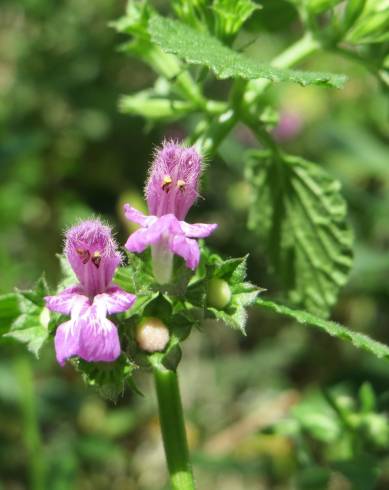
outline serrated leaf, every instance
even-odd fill
[[[114,362],[110,363],[89,363],[79,359],[72,361],[78,371],[81,372],[84,380],[88,385],[92,386],[98,391],[100,395],[116,403],[118,397],[123,395],[126,385],[127,384],[137,391],[135,386],[132,381],[132,375],[136,367],[127,357],[122,356]]]
[[[212,307],[208,307],[208,312],[212,313],[213,318],[222,322],[229,327],[239,331],[245,335],[245,327],[247,319],[247,313],[244,307],[238,304],[239,305],[232,305],[225,309],[221,310]]]
[[[207,263],[206,268],[206,278],[207,290],[209,282],[215,278],[220,279],[228,284],[231,294],[231,299],[227,305],[223,308],[218,308],[213,305],[208,305],[206,310],[207,315],[221,321],[228,326],[245,334],[245,327],[247,319],[247,315],[246,308],[255,302],[256,297],[262,290],[262,289],[250,283],[245,281],[246,277],[247,260],[248,256],[224,260],[216,254],[206,254]]]
[[[294,319],[299,323],[308,327],[318,328],[324,331],[330,335],[350,342],[356,347],[369,352],[379,358],[389,359],[389,346],[372,339],[366,335],[358,332],[353,331],[335,322],[323,319],[308,312],[290,308],[272,301],[259,298],[257,298],[255,305],[274,311],[279,314],[287,316]]]
[[[45,306],[44,297],[49,294],[49,290],[44,276],[42,275],[34,285],[33,289],[29,290],[23,290],[18,292],[25,298],[36,305],[42,308]]]
[[[352,253],[353,237],[346,220],[346,204],[340,192],[340,184],[317,165],[299,158],[285,155],[277,159],[267,152],[254,152],[247,175],[255,191],[255,196],[250,211],[248,227],[259,234],[276,275],[293,303],[319,315],[327,316],[331,307],[336,301],[340,289],[346,282],[352,263]]]
[[[36,305],[26,299],[22,298],[22,310],[23,312],[12,324],[9,331],[3,336],[6,337],[12,338],[20,342],[25,343],[29,351],[39,358],[39,352],[49,335],[48,324],[50,318],[47,310]]]
[[[313,84],[330,86],[340,88],[345,83],[346,77],[342,75],[298,71],[277,68],[265,63],[260,63],[223,45],[219,40],[204,32],[198,31],[179,21],[152,14],[149,23],[149,32],[152,41],[167,53],[174,54],[188,63],[206,66],[214,72],[219,79],[234,78],[252,79],[263,78],[276,82],[289,81],[298,83],[304,86]]]
[[[128,253],[128,266],[118,268],[114,277],[113,282],[125,290],[134,294],[138,294],[141,292],[146,292],[150,290],[150,286],[155,282],[151,271],[146,261],[134,254]]]
[[[43,275],[36,283],[34,289],[30,290],[18,291],[13,300],[14,313],[17,306],[18,314],[13,317],[13,321],[8,324],[8,331],[2,336],[14,339],[25,344],[30,352],[39,358],[39,352],[49,335],[50,312],[44,307],[44,298],[48,293],[48,288]]]
[[[39,356],[39,352],[48,337],[48,330],[39,323],[30,323],[30,319],[24,317],[19,325],[17,329],[11,331],[6,334],[5,333],[5,337],[9,337],[27,345],[28,350],[38,358]]]
[[[232,284],[238,283],[244,281],[246,274],[247,264],[247,260],[248,254],[244,257],[227,259],[225,260],[221,259],[218,255],[214,254],[210,257],[210,261],[214,268],[213,276],[221,279],[228,280]]]

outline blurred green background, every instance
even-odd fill
[[[120,114],[117,109],[118,96],[148,87],[155,76],[145,65],[116,51],[122,38],[107,24],[124,13],[125,2],[108,0],[3,0],[0,5],[0,135],[0,293],[31,286],[44,269],[52,287],[60,275],[56,254],[61,251],[63,230],[78,218],[98,214],[113,223],[121,244],[128,233],[120,208],[125,200],[141,203],[143,182],[154,146],[167,137],[184,138],[195,122],[149,126],[143,119]],[[389,429],[386,411],[389,405],[389,364],[319,333],[258,311],[251,311],[247,338],[211,323],[201,333],[196,331],[186,343],[181,378],[191,448],[199,489],[350,489],[389,488]],[[145,490],[165,488],[166,475],[151,380],[141,373],[135,378],[145,397],[128,392],[116,405],[101,399],[69,366],[62,369],[56,364],[51,346],[46,347],[38,361],[26,353],[24,347],[10,341],[0,346],[0,490],[132,489]],[[348,326],[389,344],[389,176],[388,153],[389,128],[387,99],[374,78],[365,69],[332,54],[324,54],[304,64],[306,68],[347,73],[350,79],[343,91],[280,84],[271,88],[266,95],[281,109],[282,125],[276,135],[290,152],[318,162],[342,181],[356,238],[355,262],[348,286],[344,290],[332,317]],[[208,243],[227,256],[240,256],[250,251],[250,278],[276,296],[277,280],[266,273],[266,261],[257,239],[247,232],[245,225],[250,186],[239,177],[243,151],[257,143],[245,128],[237,128],[223,144],[219,155],[209,160],[200,200],[190,218],[220,223],[220,230]],[[257,39],[247,51],[265,61],[297,39],[301,31],[294,8],[282,0],[267,0],[249,23],[249,40],[255,32]],[[209,89],[218,96],[227,82],[217,82]],[[168,2],[154,2],[156,7],[166,10]]]

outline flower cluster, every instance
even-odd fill
[[[55,344],[57,360],[62,366],[68,358],[76,356],[89,362],[112,362],[120,356],[121,348],[117,328],[107,316],[125,312],[134,304],[135,296],[112,284],[114,273],[122,260],[109,227],[95,219],[81,222],[66,233],[65,254],[79,282],[56,295],[46,297],[46,306],[52,311],[71,316],[69,320],[56,329]],[[194,148],[184,148],[172,142],[166,142],[156,153],[150,172],[145,191],[150,215],[146,216],[128,204],[124,206],[125,218],[138,224],[140,228],[129,237],[125,246],[129,251],[139,253],[151,245],[153,270],[157,282],[164,284],[171,280],[174,254],[181,256],[185,261],[187,267],[193,270],[199,265],[200,253],[196,239],[209,236],[216,228],[216,224],[190,224],[184,221],[186,215],[198,196],[199,180],[202,166],[200,157]]]

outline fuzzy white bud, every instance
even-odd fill
[[[136,340],[140,348],[145,351],[150,353],[163,351],[169,342],[169,331],[166,325],[160,320],[154,317],[150,317],[143,319],[141,323],[136,326]]]

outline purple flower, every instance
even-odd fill
[[[55,337],[55,347],[57,360],[62,366],[70,357],[77,356],[89,362],[111,362],[119,357],[121,350],[117,328],[106,316],[125,311],[131,307],[135,300],[135,296],[111,284],[116,269],[122,258],[116,249],[116,245],[112,237],[110,228],[102,224],[98,219],[84,221],[70,229],[66,234],[65,253],[69,262],[80,283],[67,288],[55,296],[48,296],[44,299],[49,310],[70,316],[70,320],[58,326]]]
[[[138,253],[142,252],[151,244],[152,254],[153,272],[158,282],[162,284],[168,283],[171,279],[173,254],[181,256],[185,261],[187,267],[193,270],[199,265],[200,253],[196,239],[208,237],[216,228],[218,224],[190,224],[183,221],[198,196],[199,179],[202,167],[201,157],[193,147],[185,148],[173,142],[166,142],[156,153],[150,172],[145,191],[150,215],[146,216],[128,204],[124,206],[125,216],[129,220],[138,224],[142,227],[130,236],[125,246],[129,251]]]
[[[303,122],[299,114],[295,112],[289,111],[283,111],[278,125],[274,130],[274,135],[278,141],[287,141],[293,139],[301,131]]]

